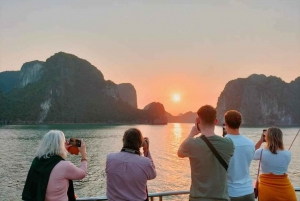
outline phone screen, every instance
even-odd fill
[[[73,146],[80,147],[81,147],[81,140],[74,138],[72,138],[69,140],[69,144]]]

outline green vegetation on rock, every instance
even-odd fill
[[[222,124],[224,121],[224,113],[228,110],[232,110],[232,109],[240,111],[243,117],[243,125],[262,126],[270,126],[274,125],[279,126],[294,126],[300,124],[300,77],[290,83],[286,83],[280,78],[273,76],[266,77],[265,75],[258,75],[254,74],[246,78],[241,78],[228,82],[225,87],[218,100],[217,106],[218,118]]]
[[[153,123],[151,112],[144,110],[140,110],[134,107],[127,102],[122,100],[119,94],[117,85],[113,82],[104,80],[103,74],[94,66],[87,61],[70,54],[60,52],[47,59],[42,68],[42,74],[37,74],[41,77],[27,84],[23,87],[15,87],[5,91],[0,91],[0,120],[8,120],[14,123]],[[134,87],[130,87],[131,93]]]

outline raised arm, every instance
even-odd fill
[[[149,149],[150,142],[148,137],[145,137],[144,140],[143,144],[143,148],[144,156],[150,159],[150,163],[147,168],[147,179],[150,180],[155,178],[156,176],[156,172],[154,163],[150,152]]]
[[[187,142],[191,137],[192,139],[195,135],[199,134],[199,132],[195,126],[193,126],[191,130],[189,135],[187,137],[182,143],[179,148],[177,153],[178,157],[183,158],[188,156],[188,149]]]
[[[81,147],[78,147],[79,151],[81,154],[81,162],[80,167],[76,167],[73,163],[69,162],[68,165],[66,173],[65,172],[66,178],[73,180],[78,180],[82,179],[86,176],[87,166],[87,155],[85,142],[81,138]]]
[[[67,162],[67,167],[65,172],[65,176],[67,179],[74,180],[80,180],[84,178],[85,178],[86,174],[87,166],[87,161],[85,160],[83,160],[80,165],[80,167],[77,167],[72,163],[68,161]]]
[[[150,153],[150,151],[148,151],[148,153],[146,157],[150,159],[150,165],[149,163],[147,170],[148,168],[147,173],[147,179],[150,180],[155,178],[156,176],[156,171],[154,163]]]
[[[260,139],[259,140],[256,144],[255,146],[255,150],[259,149],[264,141],[263,140],[263,134],[262,134]]]

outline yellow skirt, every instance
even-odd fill
[[[261,201],[297,201],[296,194],[294,189],[287,175],[288,174],[280,175],[275,175],[271,173],[269,174],[261,174],[259,177],[259,183],[258,190],[259,188],[258,196],[258,200]]]

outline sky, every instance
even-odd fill
[[[159,102],[163,104],[166,111],[174,115],[191,111],[195,112],[203,104],[217,105],[218,98],[227,83],[231,80],[239,78],[245,78],[253,74],[260,74],[278,76],[286,82],[290,82],[300,76],[300,0],[254,0],[250,1],[242,0],[203,0],[199,1],[181,0],[153,0],[149,1],[137,0],[128,1],[68,0],[53,0],[49,1],[31,0],[0,0],[0,72],[20,70],[23,63],[34,60],[44,61],[56,53],[61,51],[75,55],[88,61],[99,69],[103,73],[106,80],[111,80],[117,84],[124,83],[132,83],[137,91],[138,108],[142,108],[152,102]]]

